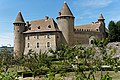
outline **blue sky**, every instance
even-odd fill
[[[13,31],[13,23],[19,11],[21,11],[23,15],[25,21],[29,21],[34,20],[43,19],[46,15],[55,19],[56,21],[56,18],[64,2],[64,0],[0,0],[0,46],[4,45],[5,46],[9,44],[11,44],[12,47],[14,42]],[[66,1],[75,17],[75,25],[89,24],[89,23],[97,21],[97,20],[99,16],[101,12],[105,18],[106,26],[108,26],[109,21],[113,20],[116,21],[120,20],[120,0],[66,0]]]

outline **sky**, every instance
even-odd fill
[[[79,25],[88,24],[94,22],[96,22],[100,14],[102,13],[105,19],[106,25],[107,28],[109,21],[113,20],[113,21],[117,22],[116,21],[120,20],[120,0],[4,0],[0,0],[0,46],[13,46],[14,44],[14,34],[13,28],[14,30],[13,22],[14,22],[17,15],[19,11],[21,11],[25,21],[37,20],[42,19],[46,16],[48,16],[52,18],[57,22],[56,18],[58,15],[58,13],[62,7],[64,1],[66,1],[72,12],[75,17],[75,25]]]

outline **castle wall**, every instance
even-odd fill
[[[29,51],[31,49],[38,53],[40,52],[40,50],[43,52],[47,51],[52,48],[54,50],[55,50],[57,46],[56,42],[57,44],[56,39],[57,35],[54,33],[34,33],[32,34],[25,34],[25,50],[24,54],[27,54]],[[39,47],[37,47],[37,43],[39,43]],[[28,38],[29,36],[29,40]],[[49,42],[49,46],[48,44]]]
[[[74,36],[73,45],[79,44],[77,43],[86,44],[90,44],[90,40],[92,40],[91,37],[95,38],[102,39],[102,33],[95,31],[97,32],[93,31],[77,31],[79,32],[75,32],[73,38]]]

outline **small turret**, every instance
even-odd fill
[[[24,42],[25,42],[23,33],[25,30],[25,23],[23,18],[21,12],[19,12],[16,18],[14,24],[13,22],[14,26],[14,55],[15,57],[19,57],[23,55],[22,54],[24,53]]]
[[[61,32],[62,30],[63,40],[62,38],[63,42],[64,43],[70,45],[71,45],[71,41],[73,37],[74,29],[74,17],[71,11],[66,2],[64,2],[64,3],[61,10],[60,11],[57,18],[58,22],[58,26],[60,30]]]
[[[100,25],[99,29],[102,34],[103,34],[103,38],[107,37],[106,36],[105,28],[105,24],[104,20],[105,20],[102,14],[101,13],[98,19],[98,23],[99,21]]]
[[[98,19],[98,22],[103,23],[104,23],[104,19],[105,20],[102,14],[101,13]]]

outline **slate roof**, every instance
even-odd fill
[[[27,33],[38,32],[46,32],[55,31],[59,31],[57,24],[52,18],[47,18],[49,19],[36,20],[30,22],[30,25],[27,31],[23,33]]]
[[[96,31],[96,29],[99,29],[100,25],[99,23],[91,23],[93,24],[88,24],[77,26],[75,26],[75,29],[81,30],[79,29],[83,30],[81,29],[86,30],[87,30],[87,29],[91,31]]]
[[[71,11],[66,2],[65,1],[62,7],[62,8],[59,13],[59,17],[64,16],[70,16],[74,17]]]
[[[21,12],[19,12],[16,18],[14,23],[25,23]]]

